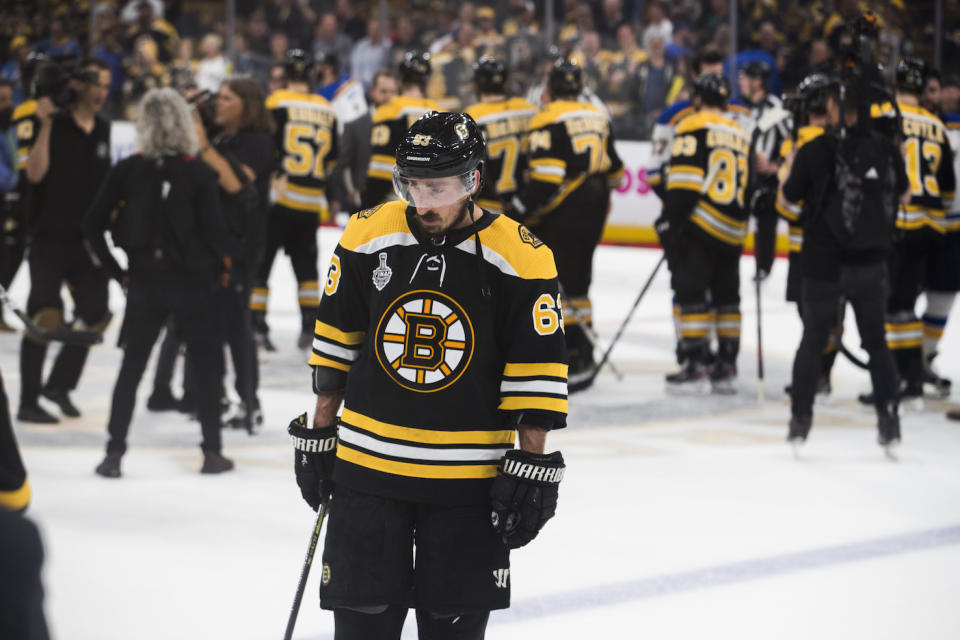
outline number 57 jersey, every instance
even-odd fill
[[[283,89],[274,92],[267,98],[266,106],[271,112],[277,126],[277,139],[276,146],[279,151],[279,170],[286,178],[286,183],[276,194],[276,205],[289,210],[314,215],[318,221],[330,218],[325,191],[328,179],[339,155],[336,114],[329,102],[320,96]]]
[[[353,215],[333,255],[319,308],[310,363],[314,371],[314,391],[344,390],[344,406],[340,422],[335,482],[363,492],[403,500],[441,504],[489,504],[489,489],[503,454],[514,446],[517,424],[553,429],[565,426],[567,406],[567,358],[555,263],[550,249],[524,227],[502,215],[486,212],[470,227],[449,232],[440,247],[424,236],[406,213],[406,203],[395,201]]]

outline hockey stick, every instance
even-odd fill
[[[301,573],[295,597],[288,620],[284,636],[284,640],[291,640],[308,577],[318,543],[323,522],[326,514],[327,506],[327,501],[323,501],[320,506],[305,559],[301,571]]]
[[[608,361],[610,354],[620,338],[640,302],[650,287],[656,275],[666,260],[665,251],[661,256],[633,304],[627,315],[623,321],[600,361],[594,368],[585,382],[590,384],[595,379],[606,362]]]
[[[757,310],[757,359],[758,387],[757,396],[758,404],[764,403],[764,368],[762,342],[762,325],[761,284],[761,279],[755,276],[755,286]]]
[[[35,338],[44,341],[52,341],[79,346],[91,346],[102,343],[103,337],[102,332],[86,330],[75,330],[66,326],[62,326],[50,329],[40,327],[24,312],[15,306],[4,287],[0,286],[0,299],[21,321],[24,325],[26,332]]]

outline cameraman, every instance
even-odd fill
[[[32,188],[26,229],[30,238],[29,261],[31,287],[26,311],[41,328],[55,328],[63,322],[63,307],[59,292],[64,281],[71,285],[77,325],[102,332],[109,323],[107,276],[94,263],[84,246],[81,231],[82,214],[93,200],[97,190],[110,167],[110,123],[99,114],[109,93],[111,75],[108,66],[99,59],[83,60],[70,78],[51,62],[37,69],[34,81],[37,97],[36,113],[39,129],[26,160],[26,177]],[[24,333],[20,356],[21,395],[18,419],[25,422],[55,423],[59,420],[42,408],[37,400],[41,394],[56,403],[64,415],[74,417],[81,415],[67,395],[76,387],[90,349],[84,346],[63,345],[45,385],[41,388],[42,370],[48,344]]]
[[[222,352],[214,303],[221,260],[233,251],[220,208],[215,173],[192,155],[198,149],[190,110],[183,98],[172,89],[153,89],[146,93],[138,108],[137,131],[138,153],[121,161],[109,174],[84,220],[84,233],[108,274],[126,286],[128,301],[119,340],[125,352],[114,390],[108,429],[110,437],[105,458],[95,470],[101,477],[120,477],[120,465],[135,404],[137,387],[153,346],[168,317],[172,316],[183,334],[193,368],[203,440],[201,446],[204,457],[201,473],[219,473],[233,468],[233,462],[222,456],[218,397],[219,379],[217,352]],[[128,255],[129,275],[121,270],[106,246],[103,233],[109,228],[116,244]]]
[[[785,166],[788,176],[779,193],[786,201],[807,203],[801,258],[803,334],[793,366],[792,406],[788,441],[797,446],[805,441],[811,427],[814,395],[819,377],[821,356],[844,299],[852,304],[864,349],[869,353],[870,372],[874,387],[880,444],[892,455],[891,448],[900,442],[897,390],[898,381],[896,366],[885,339],[884,311],[889,287],[885,261],[891,248],[898,201],[910,189],[901,152],[890,139],[870,130],[868,122],[858,123],[860,88],[850,82],[842,88],[833,86],[827,96],[828,122],[832,129],[788,155]]]
[[[257,396],[258,375],[249,304],[252,282],[264,253],[267,222],[269,179],[276,163],[276,153],[272,136],[275,124],[265,105],[266,98],[259,82],[249,76],[232,76],[223,82],[217,95],[212,125],[219,130],[212,143],[200,114],[205,107],[199,103],[194,122],[199,145],[199,157],[217,173],[221,205],[228,228],[241,248],[230,265],[229,286],[218,291],[221,334],[229,345],[235,369],[235,387],[243,405],[243,412],[239,419],[250,432],[263,421]]]

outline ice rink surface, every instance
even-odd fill
[[[568,464],[557,515],[534,543],[512,554],[512,609],[492,614],[486,637],[504,640],[538,638],[845,639],[960,639],[960,424],[946,421],[943,401],[928,401],[925,412],[904,414],[900,462],[887,461],[878,447],[872,414],[858,407],[854,397],[870,385],[867,375],[840,358],[834,371],[832,404],[817,407],[814,430],[799,460],[784,442],[789,409],[783,392],[801,330],[794,305],[783,302],[786,262],[779,259],[762,292],[766,401],[757,403],[756,304],[752,286],[753,258],[742,261],[743,327],[739,394],[733,397],[675,398],[664,393],[663,374],[674,369],[668,273],[662,269],[611,357],[623,379],[604,370],[593,389],[571,397],[569,429],[550,435],[548,446],[562,450]],[[262,356],[261,375],[266,427],[257,437],[234,431],[225,433],[225,453],[237,461],[237,471],[217,477],[200,477],[199,427],[179,414],[146,412],[153,365],[142,383],[122,480],[107,480],[92,474],[102,455],[110,397],[121,355],[115,345],[119,320],[113,323],[105,345],[94,349],[74,399],[84,416],[52,426],[15,425],[35,495],[29,514],[41,527],[46,546],[47,613],[55,638],[73,640],[266,639],[281,638],[314,519],[295,486],[286,423],[313,405],[306,356],[294,348],[299,324],[295,284],[287,259],[277,260],[271,282],[270,321],[279,352]],[[602,246],[597,255],[592,295],[597,330],[605,347],[661,253],[656,250]],[[294,637],[332,640],[332,615],[317,608],[319,569],[314,567]],[[0,363],[14,410],[19,398],[18,336],[0,335]],[[942,344],[941,373],[960,381],[960,321],[952,319]],[[325,228],[321,234],[322,261],[325,265],[339,232]],[[28,284],[24,268],[12,287],[13,298],[24,303]],[[845,343],[859,353],[856,329],[849,317]],[[124,297],[115,287],[110,302],[119,319]],[[416,638],[412,614],[403,638]]]

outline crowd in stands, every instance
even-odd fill
[[[471,65],[484,53],[503,58],[510,73],[510,93],[523,96],[542,79],[544,65],[557,55],[567,55],[584,66],[588,85],[609,108],[618,138],[647,138],[661,109],[689,91],[689,63],[694,52],[711,45],[724,54],[730,53],[730,0],[554,0],[555,20],[548,21],[543,0],[440,1],[432,0],[386,1],[386,22],[382,23],[381,3],[375,0],[237,0],[233,38],[228,38],[226,2],[209,0],[22,0],[4,3],[0,11],[0,76],[15,84],[15,102],[23,101],[30,90],[21,83],[21,64],[31,51],[56,56],[93,55],[106,61],[113,72],[108,111],[113,117],[130,118],[138,100],[150,87],[195,85],[213,92],[230,72],[251,74],[269,87],[289,47],[299,47],[315,55],[333,54],[341,71],[368,87],[378,69],[393,67],[407,50],[422,48],[433,53],[433,74],[427,94],[448,108],[462,108],[476,100]],[[739,60],[763,60],[772,68],[771,92],[789,91],[811,70],[826,67],[834,56],[838,27],[868,8],[879,16],[881,59],[892,69],[899,54],[933,58],[934,36],[933,2],[898,0],[740,0],[737,36]],[[960,0],[944,0],[943,69],[955,68],[960,58]],[[554,40],[546,41],[547,23],[553,24]]]

